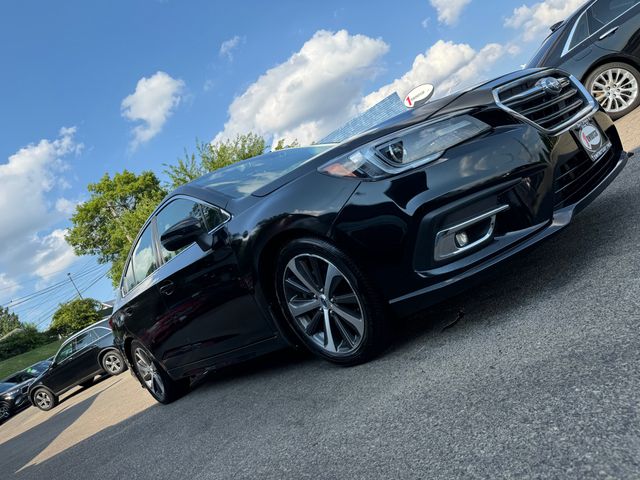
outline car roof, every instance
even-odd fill
[[[111,330],[108,324],[109,317],[106,317],[90,325],[75,333],[63,341],[63,345],[67,343],[71,340],[91,329],[98,327],[103,327]]]

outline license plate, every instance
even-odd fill
[[[578,125],[573,131],[579,143],[589,156],[592,161],[595,162],[602,158],[607,151],[613,146],[599,126],[592,120],[587,120]]]

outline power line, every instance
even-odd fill
[[[16,282],[9,286],[0,288],[0,292],[3,291],[14,289],[15,287],[25,285],[29,283],[33,283],[44,279],[48,279],[59,275],[59,274],[68,270],[68,268],[60,269],[43,276],[39,276],[36,278],[31,278],[27,280]],[[91,258],[84,263],[78,270],[77,274],[82,273],[82,271],[92,263],[93,259]]]

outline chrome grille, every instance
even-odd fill
[[[544,133],[551,135],[558,135],[565,132],[577,123],[597,111],[599,107],[597,103],[587,91],[574,77],[555,70],[547,70],[520,79],[500,87],[494,90],[494,97],[498,106],[516,118],[533,126]]]

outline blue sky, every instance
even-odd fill
[[[62,238],[74,205],[87,198],[86,184],[127,168],[137,173],[148,168],[161,176],[163,163],[174,162],[186,148],[193,149],[195,139],[223,139],[242,131],[254,130],[269,139],[296,138],[304,143],[317,139],[388,94],[428,81],[437,83],[439,94],[518,67],[530,57],[551,23],[563,18],[582,1],[471,0],[343,1],[302,2],[133,0],[93,1],[25,1],[0,4],[1,109],[0,114],[0,211],[5,233],[0,232],[0,305],[10,305],[26,320],[48,325],[48,315],[58,303],[74,296],[66,273],[73,272],[86,295],[102,299],[114,298],[109,280],[99,278],[107,267],[99,267],[92,258],[75,258]]]

